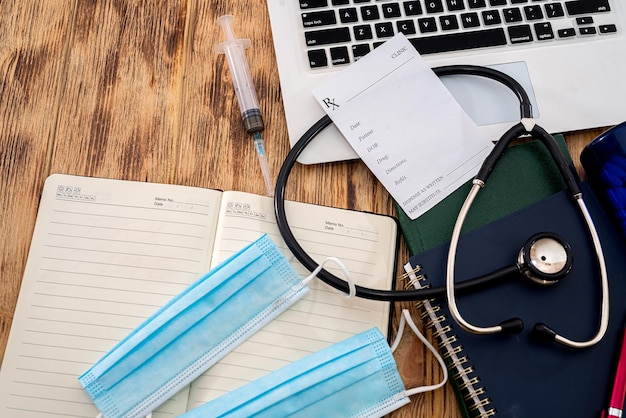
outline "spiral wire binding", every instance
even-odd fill
[[[469,405],[468,410],[475,418],[486,418],[496,415],[496,409],[490,408],[491,400],[487,395],[484,387],[480,386],[480,378],[474,374],[475,370],[472,366],[466,364],[470,359],[463,354],[463,347],[457,343],[457,336],[449,334],[454,330],[448,322],[448,318],[441,311],[441,307],[432,299],[425,299],[416,304],[421,310],[420,316],[424,320],[427,327],[433,329],[433,334],[439,342],[439,348],[443,351],[442,356],[448,365],[451,373],[464,400]],[[426,275],[422,274],[420,264],[415,267],[408,263],[404,266],[406,273],[398,277],[406,282],[406,288],[413,287],[417,289],[430,287],[421,283],[426,279]]]

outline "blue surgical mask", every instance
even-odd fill
[[[285,310],[309,290],[269,237],[265,235],[234,255],[193,284],[143,323],[78,379],[105,418],[145,416],[226,355],[242,342]]]
[[[447,373],[444,362],[429,342],[425,339],[411,320],[408,311],[404,311],[401,320],[401,331],[407,319],[417,335],[436,356],[444,372],[444,379],[439,384],[406,390],[399,374],[391,349],[384,337],[377,328],[370,329],[304,358],[184,414],[179,418],[249,418],[318,417],[331,416],[345,418],[381,417],[408,403],[410,395],[441,387],[447,380]],[[403,332],[399,331],[397,339],[401,338]]]

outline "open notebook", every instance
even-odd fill
[[[247,193],[53,174],[46,181],[10,336],[0,375],[0,416],[13,418],[70,417],[96,417],[98,412],[76,379],[120,340],[160,307],[211,268],[266,232],[290,258],[275,224],[272,199]],[[310,282],[311,292],[271,323],[253,336],[154,413],[153,418],[173,417],[304,356],[376,325],[386,335],[389,325],[390,307],[388,303],[347,298],[319,281]],[[391,217],[287,201],[288,219],[301,245],[319,262],[331,255],[340,258],[350,270],[355,282],[366,286],[390,288],[393,282],[397,244],[397,223]],[[294,260],[295,269],[305,277],[309,273]],[[340,275],[340,271],[329,265],[328,270]]]
[[[619,0],[397,0],[267,0],[290,139],[293,145],[308,128],[324,114],[311,93],[312,89],[398,32],[404,33],[431,66],[467,64],[491,66],[512,75],[524,86],[533,100],[534,115],[540,125],[551,133],[613,125],[624,120],[622,99],[626,93],[626,4]],[[505,88],[492,81],[469,77],[451,76],[442,80],[465,110],[489,137],[496,141],[519,117],[519,107],[514,96]],[[354,152],[335,127],[329,127],[311,143],[298,159],[304,164],[357,158]]]

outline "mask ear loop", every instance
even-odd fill
[[[338,265],[338,266],[343,272],[345,277],[348,284],[348,293],[345,295],[349,298],[353,298],[356,294],[356,286],[349,271],[346,267],[341,260],[335,257],[328,257],[312,271],[310,275],[303,280],[303,284],[308,284],[313,278],[317,276],[319,272],[323,269],[326,264],[331,261]]]
[[[144,418],[152,418],[152,413],[150,413]],[[103,418],[103,415],[100,413],[99,413],[96,418]]]
[[[402,338],[405,326],[408,324],[411,329],[420,340],[436,358],[444,374],[442,381],[436,384],[419,387],[407,390],[404,393],[408,396],[435,390],[440,388],[445,385],[448,379],[448,371],[443,359],[431,343],[425,338],[416,325],[407,309],[403,309],[398,329],[398,332],[390,348],[392,353],[397,349]],[[346,281],[348,285],[349,291],[346,297],[354,297],[356,294],[356,287],[349,271],[343,263],[338,259],[334,257],[328,257],[322,261],[322,263],[315,268],[312,273],[303,280],[303,284],[308,284],[324,267],[327,263],[331,261],[337,264],[341,269],[346,277]]]
[[[423,335],[419,330],[413,320],[408,310],[403,308],[397,334],[391,347],[392,354],[396,350],[399,345],[406,324],[408,324],[414,333],[436,358],[443,372],[444,376],[441,382],[437,384],[413,388],[405,391],[405,395],[409,396],[435,390],[440,388],[445,385],[448,379],[448,371],[443,359],[434,347]]]

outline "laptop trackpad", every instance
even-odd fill
[[[466,112],[478,126],[499,123],[520,121],[519,101],[509,88],[498,82],[484,77],[475,76],[454,75],[440,78]],[[505,73],[516,79],[524,88],[529,96],[533,106],[533,118],[539,118],[539,112],[526,62],[514,62],[489,66],[489,67]]]

